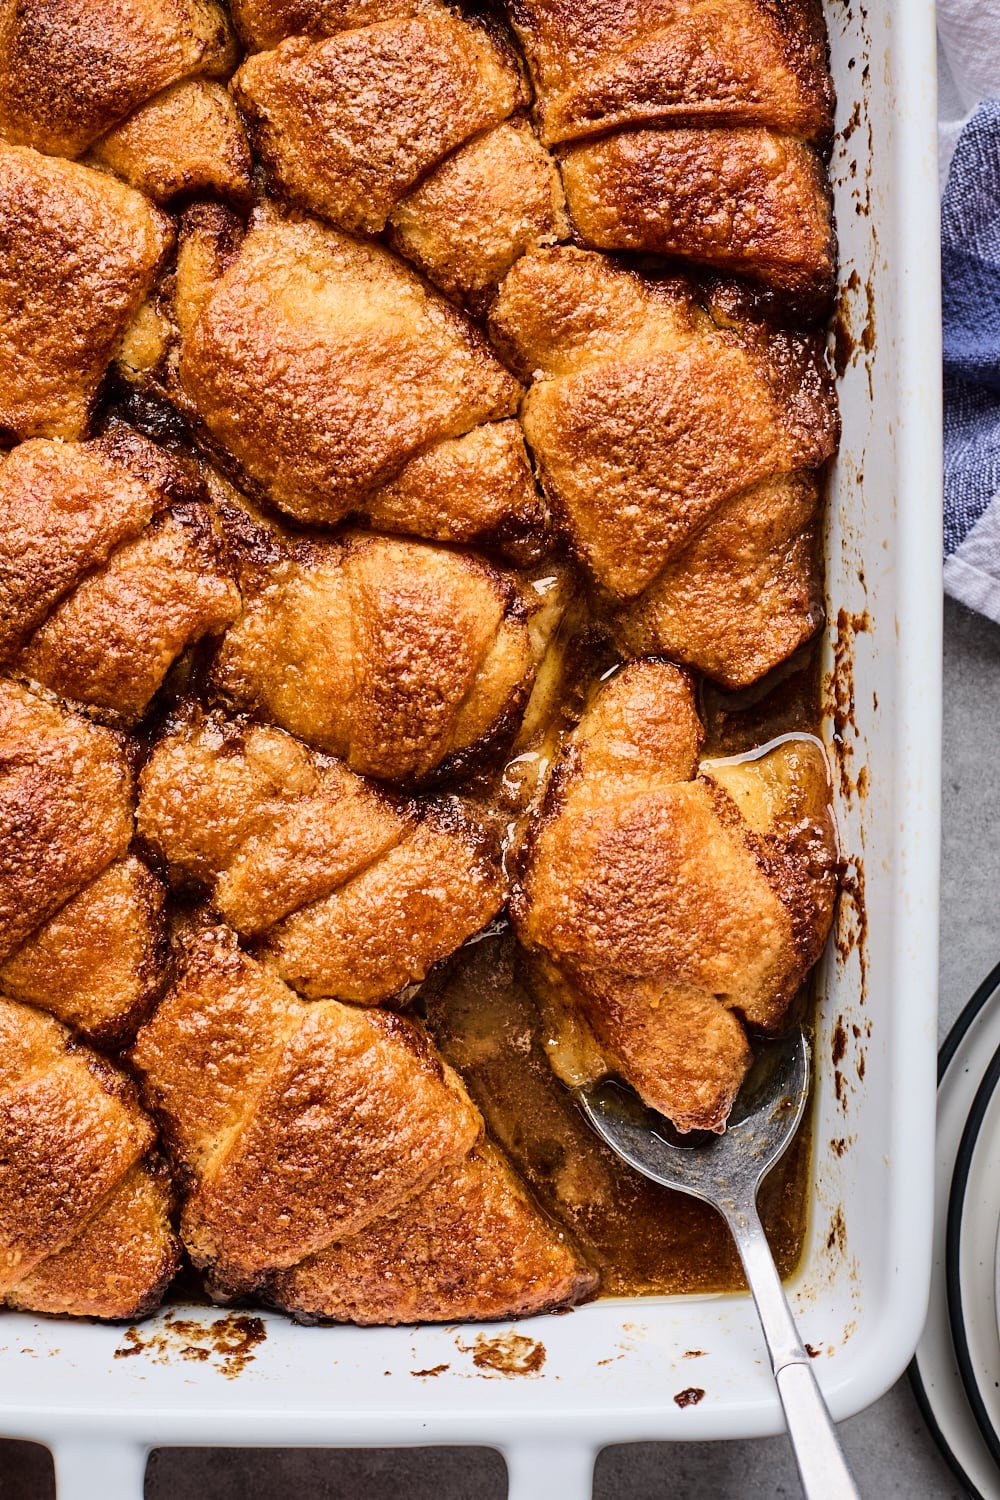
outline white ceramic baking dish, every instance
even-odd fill
[[[940,632],[939,313],[933,0],[886,0],[867,8],[837,0],[828,9],[842,133],[834,159],[846,326],[858,345],[841,382],[844,440],[833,486],[827,559],[832,619],[827,644],[835,703],[825,730],[832,746],[840,728],[839,820],[851,870],[838,938],[821,974],[813,1204],[808,1249],[790,1294],[833,1414],[841,1419],[876,1399],[902,1371],[921,1331],[928,1283],[933,1155],[939,786]],[[504,1375],[482,1363],[483,1345],[503,1328],[306,1329],[268,1317],[266,1338],[235,1379],[209,1347],[219,1314],[196,1308],[186,1315],[210,1328],[174,1330],[126,1359],[122,1328],[49,1321],[11,1314],[0,1317],[0,1432],[45,1443],[55,1450],[60,1500],[139,1500],[147,1447],[175,1444],[344,1446],[467,1443],[495,1445],[507,1457],[511,1497],[580,1500],[590,1495],[593,1457],[601,1445],[632,1440],[732,1438],[775,1433],[782,1421],[750,1299],[729,1296],[597,1302],[568,1316],[521,1323],[515,1331],[544,1349],[542,1367],[524,1375]],[[674,1402],[686,1389],[705,1392],[698,1401]]]

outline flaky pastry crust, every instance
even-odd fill
[[[837,852],[825,761],[815,741],[793,737],[760,759],[698,766],[702,735],[690,679],[670,664],[649,660],[632,663],[602,689],[571,738],[528,840],[510,910],[523,942],[541,955],[540,977],[555,1004],[581,1011],[611,1066],[618,1068],[651,1106],[669,1116],[680,1129],[722,1129],[751,1057],[745,1027],[775,1031],[828,936],[836,890]]]

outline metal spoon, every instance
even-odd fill
[[[809,1046],[801,1030],[764,1047],[740,1091],[724,1135],[703,1132],[681,1137],[665,1117],[646,1107],[630,1087],[612,1078],[581,1086],[574,1092],[589,1122],[610,1148],[640,1173],[662,1184],[702,1199],[721,1212],[734,1238],[762,1325],[804,1492],[812,1500],[860,1500],[832,1422],[799,1336],[757,1211],[756,1200],[761,1182],[787,1149],[802,1118],[809,1091]]]

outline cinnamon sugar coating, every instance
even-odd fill
[[[220,539],[192,476],[164,452],[128,429],[118,428],[103,438],[79,445],[37,440],[20,445],[0,465],[0,663],[63,697],[109,711],[119,723],[132,724],[142,717],[176,657],[193,642],[228,625],[239,611],[239,595],[222,555]]]
[[[231,10],[234,23],[241,38],[250,52],[275,47],[284,37],[297,36],[319,37],[364,27],[394,19],[404,19],[429,15],[448,18],[453,15],[453,7],[444,0],[233,0]]]
[[[386,21],[315,42],[291,37],[269,53],[259,53],[246,60],[233,80],[234,91],[248,122],[253,146],[289,200],[353,233],[380,233],[394,205],[428,169],[473,135],[498,124],[527,99],[514,52],[502,47],[489,29],[451,15],[432,14]]]
[[[822,315],[832,304],[835,254],[829,186],[821,153],[832,137],[834,102],[822,12],[814,0],[694,3],[690,0],[588,4],[583,0],[511,0],[509,9],[525,49],[537,94],[536,113],[545,142],[565,144],[561,162],[569,211],[581,243],[594,248],[653,252],[705,263],[758,280],[806,316]]]
[[[113,862],[34,931],[0,967],[0,992],[49,1012],[103,1048],[116,1048],[129,1040],[160,997],[166,968],[167,928],[164,885],[141,860],[128,853]]]
[[[421,1027],[396,1015],[323,1001],[307,1005],[238,949],[232,934],[219,927],[192,935],[181,976],[154,1018],[140,1033],[131,1056],[189,1187],[182,1218],[182,1235],[194,1262],[206,1269],[214,1296],[229,1297],[256,1287],[280,1303],[333,1298],[340,1240],[362,1278],[353,1290],[354,1310],[361,1321],[397,1321],[405,1306],[406,1288],[387,1300],[378,1237],[387,1215],[407,1214],[412,1200],[423,1217],[423,1242],[462,1236],[438,1264],[424,1260],[421,1291],[432,1307],[451,1307],[458,1292],[469,1316],[512,1315],[545,1302],[565,1301],[590,1289],[591,1278],[541,1219],[492,1147],[469,1158],[480,1139],[483,1123],[457,1075],[440,1059]],[[467,1239],[474,1227],[485,1246],[501,1247],[527,1275],[512,1280],[509,1264],[484,1262]],[[491,1162],[491,1178],[468,1204],[459,1185],[467,1157],[466,1176],[482,1176],[478,1161]],[[423,1193],[445,1173],[458,1189],[441,1202]]]
[[[524,49],[536,91],[536,111],[545,141],[562,142],[616,128],[658,122],[708,126],[761,125],[808,140],[824,143],[833,129],[833,92],[828,68],[825,26],[819,4],[807,0],[625,0],[510,0],[508,8]]]
[[[519,564],[534,562],[544,550],[548,518],[530,466],[520,422],[512,419],[482,424],[460,437],[442,440],[407,462],[395,478],[365,498],[362,512],[374,528],[441,541],[488,548]]]
[[[179,1260],[171,1216],[214,1298],[256,1297],[303,1320],[384,1323],[514,1317],[574,1306],[598,1281],[565,1232],[539,1211],[421,1025],[419,986],[511,906],[555,1069],[568,1085],[616,1069],[683,1129],[723,1129],[757,1035],[777,1032],[829,929],[839,861],[823,752],[802,734],[734,762],[704,761],[692,668],[727,689],[749,689],[808,640],[823,619],[818,551],[823,473],[839,430],[817,319],[829,304],[836,258],[826,166],[834,107],[819,0],[380,0],[232,0],[231,13],[212,0],[21,0],[0,12],[0,1094],[0,1302],[44,1312],[132,1318],[154,1306]],[[97,1054],[134,1042],[128,1060],[155,1114],[169,1167],[129,1080]],[[508,1122],[482,1105],[515,1158],[535,1119]],[[580,1196],[592,1188],[584,1158],[564,1164]],[[496,1019],[484,1003],[461,1064]]]
[[[633,602],[610,605],[606,615],[617,640],[629,656],[660,654],[699,670],[728,689],[750,686],[812,637],[824,619],[819,557],[820,483],[813,473],[795,473],[764,480],[720,506],[708,524],[670,560],[654,581]]]
[[[840,430],[831,383],[818,340],[751,319],[738,295],[723,287],[703,290],[683,279],[642,277],[605,256],[559,246],[523,257],[506,277],[491,314],[491,332],[518,368],[536,374],[520,413],[548,498],[567,541],[601,588],[620,602],[641,598],[641,650],[676,654],[726,681],[744,682],[770,668],[816,628],[821,618],[810,529],[814,507],[807,503],[821,465],[833,453]],[[755,567],[748,586],[760,608],[751,612],[730,586],[733,573],[744,568],[749,550]],[[783,614],[759,634],[759,618],[773,598],[782,598]],[[669,601],[685,590],[699,602],[670,612]],[[753,548],[745,538],[753,515]],[[743,551],[733,527],[744,530]]]
[[[133,775],[120,737],[37,697],[11,681],[0,679],[0,956],[6,958],[17,949],[26,937],[127,849],[132,833]]]
[[[242,204],[252,197],[252,160],[246,134],[231,94],[222,84],[202,77],[178,82],[158,93],[96,143],[88,160],[107,169],[161,204],[181,193],[212,192]]]
[[[317,754],[283,731],[193,711],[157,743],[140,778],[139,832],[177,883],[207,887],[217,910],[243,935],[259,939],[269,964],[309,997],[331,996],[363,1004],[378,1004],[425,977],[429,969],[492,919],[504,901],[505,891],[494,834],[483,817],[453,798],[412,802],[391,797],[329,757]]]
[[[514,261],[534,247],[569,238],[570,229],[560,179],[554,162],[525,121],[507,121],[471,140],[424,177],[394,208],[388,223],[390,242],[450,297],[480,312]]]
[[[824,310],[832,300],[836,251],[827,178],[820,156],[800,141],[765,130],[742,128],[723,131],[686,129],[629,131],[572,147],[562,158],[562,172],[568,207],[581,242],[597,249],[639,251],[675,256],[759,280],[808,315]]]
[[[563,1233],[558,1235],[533,1205],[501,1152],[488,1142],[475,1146],[460,1164],[443,1169],[426,1188],[391,1213],[374,1220],[356,1234],[332,1244],[291,1269],[274,1274],[269,1282],[268,1295],[302,1321],[348,1321],[364,1325],[478,1320],[535,1314],[573,1305],[595,1289],[597,1280]]]
[[[162,885],[141,861],[128,853],[133,831],[134,786],[126,741],[121,737],[34,695],[16,683],[0,678],[0,991],[49,1011],[101,1045],[114,1046],[127,1039],[155,1001],[161,986],[166,959]]]

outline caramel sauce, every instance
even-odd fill
[[[542,1208],[569,1232],[601,1275],[601,1296],[619,1296],[736,1291],[745,1286],[736,1253],[722,1219],[708,1206],[648,1181],[621,1162],[590,1130],[567,1088],[556,1077],[549,1064],[538,1005],[528,987],[517,942],[508,930],[462,950],[446,969],[425,985],[420,1002],[429,1028],[445,1057],[462,1075],[493,1136],[507,1152]],[[760,1197],[761,1212],[781,1275],[791,1275],[801,1255],[807,1219],[809,1151],[808,1131],[803,1131],[764,1184]]]

